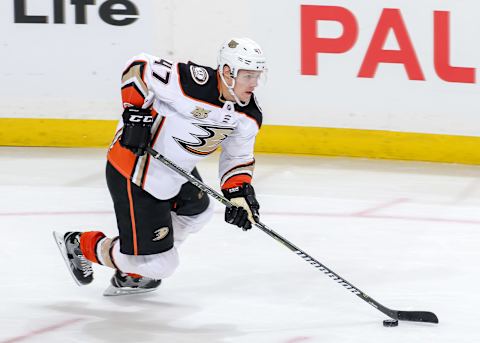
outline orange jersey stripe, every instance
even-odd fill
[[[144,186],[146,181],[151,160],[151,156],[148,154],[147,153],[146,160],[147,158],[145,165],[141,181],[141,188],[144,189]]]
[[[133,247],[134,251],[134,255],[138,255],[137,237],[136,230],[136,224],[134,211],[134,207],[131,188],[131,181],[128,179],[126,180],[127,184],[127,191],[129,200],[130,208],[130,212],[132,229]]]
[[[108,161],[125,177],[129,179],[132,177],[137,160],[137,156],[134,153],[127,149],[122,147],[118,140],[109,151],[107,157]]]
[[[123,88],[122,88],[121,92],[122,100],[124,104],[127,103],[137,107],[142,107],[144,103],[145,98],[144,97],[134,85],[129,85]]]
[[[147,159],[142,178],[141,186],[143,190],[148,175],[148,171],[151,161],[151,157],[148,153]],[[161,121],[156,131],[152,140],[151,141],[151,146],[155,146],[154,145],[157,139],[164,124],[166,118],[165,117],[161,117]],[[158,113],[154,111],[153,110],[154,115],[158,115]]]
[[[244,182],[247,183],[251,183],[252,177],[248,175],[244,174],[239,174],[231,177],[223,184],[222,189],[227,189],[239,186],[242,186]]]

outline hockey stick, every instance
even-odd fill
[[[423,311],[405,311],[393,310],[384,306],[363,292],[327,267],[305,252],[297,247],[259,221],[258,223],[253,224],[258,228],[283,245],[328,276],[333,280],[340,284],[357,296],[389,317],[396,320],[419,322],[438,323],[438,319],[435,313]],[[222,195],[217,192],[168,159],[153,149],[149,147],[146,150],[152,157],[160,161],[168,167],[181,175],[202,191],[208,194],[220,202],[227,207],[233,207],[232,203]]]

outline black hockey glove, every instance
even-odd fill
[[[260,206],[255,197],[254,187],[248,183],[244,183],[240,186],[222,190],[225,197],[232,202],[234,206],[229,208],[227,207],[225,211],[225,220],[226,222],[237,226],[241,228],[245,231],[252,228],[252,223],[259,222],[259,210]]]
[[[143,109],[135,107],[127,107],[122,114],[124,124],[123,131],[120,140],[120,144],[134,153],[139,156],[143,156],[145,154],[145,150],[150,141],[151,135],[151,129],[153,122],[153,117],[150,109]]]

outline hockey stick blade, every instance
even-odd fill
[[[307,253],[296,246],[261,222],[256,222],[255,226],[274,239],[286,247],[298,256],[339,284],[381,312],[393,319],[405,321],[434,323],[438,323],[438,318],[434,313],[421,311],[399,311],[390,309],[372,298],[353,285]],[[147,147],[146,150],[152,157],[160,161],[169,168],[185,178],[202,191],[206,193],[229,208],[234,206],[229,200],[201,181],[197,179],[187,171],[183,169],[150,147]]]
[[[421,311],[396,311],[397,317],[393,319],[396,319],[404,321],[420,322],[433,323],[438,324],[439,322],[438,318],[437,317],[433,312]]]

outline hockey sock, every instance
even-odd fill
[[[128,273],[126,274],[130,276],[130,277],[138,279],[139,278],[140,278],[144,277],[138,274],[132,273]]]
[[[96,263],[100,263],[97,256],[96,251],[97,245],[100,240],[106,236],[100,231],[88,231],[90,232],[85,232],[81,234],[80,239],[80,248],[84,256],[90,261]]]

